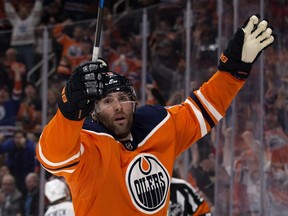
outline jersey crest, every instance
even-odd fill
[[[140,154],[135,157],[130,163],[127,169],[126,174],[126,185],[128,189],[131,199],[135,207],[140,211],[146,214],[153,214],[157,212],[164,207],[167,199],[168,192],[170,185],[170,178],[169,174],[165,168],[161,163],[154,155],[150,154]]]

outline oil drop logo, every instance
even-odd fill
[[[157,212],[162,209],[165,205],[170,184],[170,178],[169,174],[165,168],[161,163],[154,155],[150,154],[140,154],[135,157],[130,163],[127,169],[126,174],[126,185],[128,189],[131,199],[136,208],[140,211],[146,214],[153,214]]]

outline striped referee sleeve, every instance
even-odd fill
[[[197,189],[187,182],[181,179],[175,178],[173,177],[171,182],[170,189],[170,203],[168,212],[168,216],[211,216],[211,214],[210,209],[207,209],[207,204]]]

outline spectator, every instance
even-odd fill
[[[22,216],[23,210],[23,196],[16,186],[15,182],[15,178],[11,175],[9,174],[5,174],[7,175],[4,175],[1,182],[0,197],[0,211],[1,215],[6,216]]]
[[[58,108],[58,102],[60,95],[58,90],[52,87],[48,89],[48,108],[47,119],[50,120],[56,112]]]
[[[10,171],[7,165],[6,166],[5,164],[1,166],[0,169],[0,183],[2,182],[2,179],[4,175],[9,174],[10,174]],[[2,186],[0,185],[0,189]]]
[[[183,57],[180,56],[181,50],[181,40],[180,35],[176,34],[173,29],[173,25],[175,24],[175,21],[169,21],[168,17],[164,18],[160,18],[156,27],[154,31],[151,35],[149,39],[149,47],[151,51],[151,74],[165,100],[168,101],[171,95],[174,91],[171,89],[176,85],[174,80],[175,80],[177,75],[180,75],[175,71],[180,67],[179,60],[183,61]],[[180,84],[183,86],[183,83]]]
[[[146,91],[146,99],[145,104],[153,105],[158,104],[162,105],[166,105],[166,102],[159,91],[155,83],[148,83],[150,84],[146,84],[145,93]]]
[[[71,216],[75,216],[74,212],[73,205],[70,199],[70,195],[69,190],[65,182],[57,178],[55,178],[45,183],[45,194],[48,199],[50,203],[50,205],[46,211],[44,216],[52,216],[56,215]]]
[[[63,13],[61,3],[60,1],[49,1],[49,2],[43,9],[42,18],[41,23],[45,25],[52,25],[60,23],[65,21],[66,18],[64,14]]]
[[[271,107],[267,109],[266,110],[265,121],[266,127],[264,133],[265,140],[266,146],[269,150],[271,154],[271,162],[272,164],[277,163],[287,163],[288,161],[287,155],[288,151],[288,135],[286,134],[278,121],[278,117],[277,110],[275,107]]]
[[[197,147],[193,147],[193,152],[192,150],[193,156],[190,171],[192,175],[196,182],[197,187],[202,191],[206,198],[208,202],[213,204],[214,206],[214,201],[215,179],[215,157],[213,151],[212,143],[210,139],[208,138],[209,136],[207,135],[200,140],[196,143]],[[224,178],[224,175],[221,177]]]
[[[89,62],[92,58],[92,49],[93,45],[91,41],[88,39],[86,39],[81,42],[82,55],[77,59],[78,64],[77,62],[78,66],[79,65]]]
[[[16,129],[16,117],[19,110],[22,91],[22,87],[21,76],[20,71],[16,70],[15,73],[14,82],[14,86],[12,91],[12,95],[10,97],[10,92],[8,87],[4,85],[0,86],[0,134],[5,135],[3,136],[9,137],[13,136],[13,133]]]
[[[17,60],[17,50],[13,48],[8,48],[5,53],[5,57],[3,63],[6,69],[8,76],[9,81],[10,79],[10,83],[13,83],[16,71],[17,71],[21,74],[21,78],[23,85],[25,85],[26,79],[26,68],[25,64],[22,63]]]
[[[0,1],[0,31],[6,30],[10,33],[9,29],[10,30],[12,28],[10,23],[7,18],[7,16],[4,9],[4,1]],[[5,34],[0,34],[0,47],[1,47],[0,51],[0,55],[2,56],[4,55],[4,51],[9,47],[10,37]]]
[[[288,77],[287,75],[282,78],[282,82],[280,88],[279,87],[275,105],[277,109],[278,119],[278,121],[281,126],[286,134],[288,134]]]
[[[10,80],[9,75],[7,69],[4,64],[4,58],[3,61],[0,62],[0,86],[7,86],[10,91],[11,92],[13,88],[13,86],[14,80]],[[5,51],[6,53],[6,50]]]
[[[174,55],[172,42],[168,39],[164,39],[164,40],[155,45],[155,49],[152,51],[151,64],[151,73],[153,78],[157,84],[158,87],[160,92],[163,96],[166,102],[169,98],[171,94],[171,86],[175,85],[174,84],[173,81],[173,77],[175,77],[176,73],[176,69],[178,65],[178,60],[177,56]]]
[[[37,89],[35,85],[30,82],[26,84],[24,91],[24,99],[23,97],[20,104],[20,108],[17,116],[17,120],[21,123],[22,129],[26,132],[30,132],[39,133],[41,129],[41,102],[37,93]]]
[[[260,211],[259,199],[260,199],[259,189],[260,185],[260,174],[261,170],[264,170],[266,164],[268,169],[270,165],[269,156],[269,152],[264,156],[263,161],[263,167],[259,166],[262,158],[260,158],[261,144],[258,140],[255,139],[252,132],[245,130],[241,135],[242,141],[243,143],[241,144],[242,148],[241,154],[239,158],[235,158],[235,165],[234,169],[235,175],[235,184],[234,188],[236,192],[235,195],[236,199],[235,199],[238,203],[242,203],[242,207],[241,210],[242,214],[255,213]],[[243,203],[243,197],[247,198]]]
[[[35,143],[32,141],[26,138],[26,134],[23,131],[19,130],[14,133],[14,137],[5,140],[0,146],[0,153],[7,153],[5,164],[8,166],[11,173],[15,178],[17,187],[24,195],[26,190],[25,183],[25,179],[27,174],[34,171],[34,169],[37,163],[35,156]]]
[[[0,3],[0,28],[2,31],[3,23],[2,22],[4,21],[6,17],[4,9],[4,3],[2,0]]]
[[[274,214],[272,215],[279,216],[286,215],[288,210],[287,201],[288,203],[288,180],[287,182],[288,177],[287,162],[285,163],[275,163],[271,164],[271,166],[269,172],[267,172],[267,183],[268,193],[270,198],[269,201],[270,201],[269,206],[270,212]]]
[[[67,25],[70,21],[68,20],[63,23],[56,25],[53,30],[53,36],[62,48],[62,52],[57,70],[58,73],[64,75],[64,79],[65,78],[69,77],[66,75],[71,75],[72,72],[78,64],[79,58],[81,59],[83,54],[83,50],[82,43],[84,39],[83,30],[84,29],[80,26],[74,26],[72,32],[73,32],[71,37],[66,31],[68,31],[67,28],[65,30],[65,25]]]
[[[27,72],[35,65],[34,58],[34,52],[35,38],[34,31],[36,26],[37,26],[41,19],[42,4],[42,0],[36,0],[34,6],[31,11],[28,5],[24,4],[19,6],[18,14],[10,0],[5,0],[5,10],[8,18],[10,22],[13,27],[11,42],[11,47],[15,48],[18,52],[18,54],[21,59],[27,66]]]
[[[39,178],[37,174],[33,172],[27,175],[25,179],[26,189],[27,192],[26,193],[24,197],[24,216],[37,216],[39,212]]]
[[[141,84],[141,72],[142,62],[139,56],[134,47],[137,46],[138,40],[137,42],[137,37],[131,36],[125,39],[121,39],[120,33],[117,27],[114,23],[110,27],[109,22],[105,33],[106,40],[104,37],[103,54],[107,59],[111,68],[111,70],[128,77],[132,82],[134,86],[136,93],[138,93],[141,87],[140,82]],[[111,43],[112,40],[115,43]],[[107,18],[106,21],[107,23]]]
[[[95,14],[95,11],[97,11],[97,4],[95,4],[95,1],[91,0],[65,0],[63,4],[63,12],[65,15],[65,16],[70,18],[74,21],[79,21],[87,19],[96,18],[97,16],[97,14]]]

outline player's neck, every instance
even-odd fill
[[[132,135],[130,132],[126,137],[118,139],[117,140],[121,142],[129,140],[132,141],[133,139]]]

